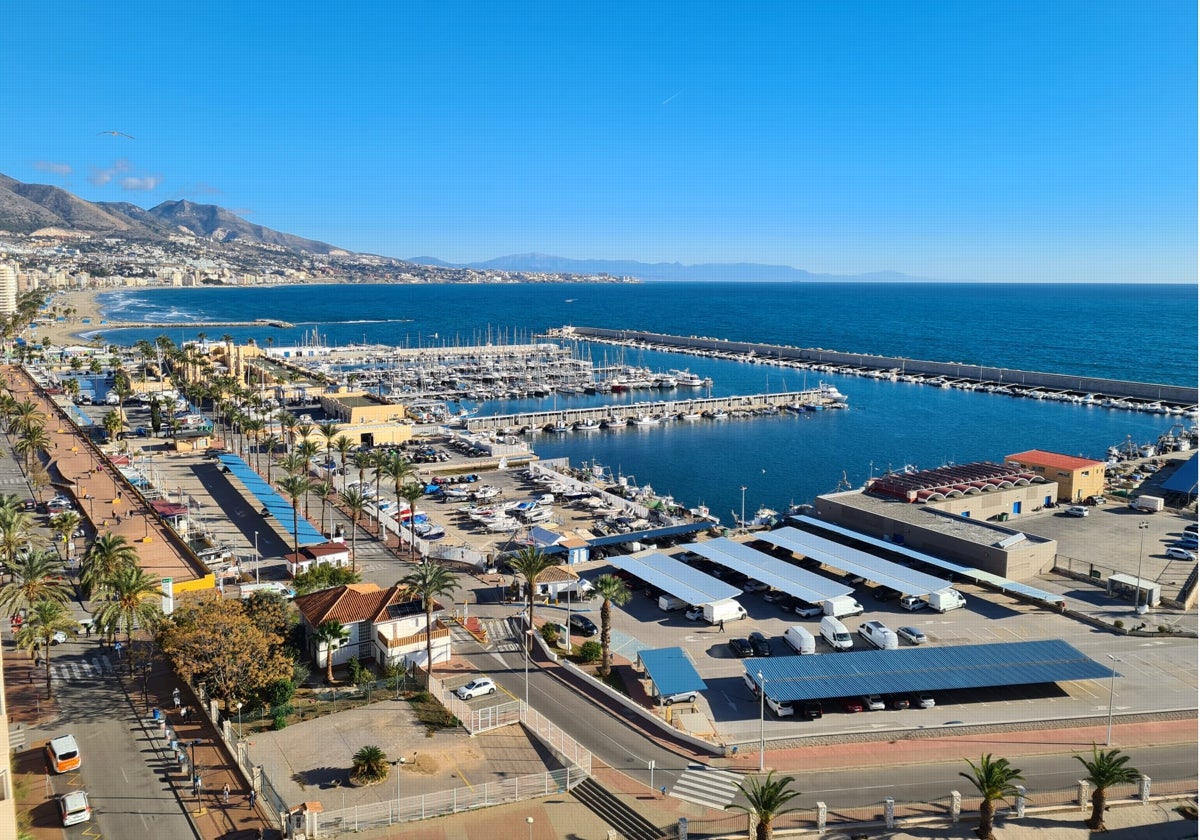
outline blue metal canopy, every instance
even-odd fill
[[[727,538],[719,538],[703,542],[685,544],[683,548],[736,571],[740,572],[773,588],[813,603],[853,592],[853,588],[785,562]]]
[[[752,675],[761,672],[767,684],[767,695],[776,700],[799,701],[881,694],[903,694],[924,691],[979,688],[1109,678],[1113,670],[1094,661],[1063,640],[939,647],[925,647],[744,660],[746,671]]]
[[[707,685],[697,672],[691,660],[683,649],[679,647],[657,649],[646,649],[639,652],[638,657],[655,687],[658,695],[666,696],[707,689]]]
[[[691,605],[700,605],[733,598],[742,594],[742,590],[723,582],[666,555],[658,552],[640,556],[618,556],[608,558],[608,562],[620,569],[624,570],[653,586]]]
[[[220,463],[252,493],[269,513],[278,519],[284,529],[290,533],[294,508],[290,504],[239,456],[227,452],[218,456]],[[320,544],[327,541],[326,537],[314,528],[303,515],[298,515],[297,520],[298,541],[301,546]]]

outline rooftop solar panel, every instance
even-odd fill
[[[719,538],[703,542],[686,544],[684,548],[734,570],[742,573],[771,587],[813,603],[853,592],[852,588],[782,561],[728,538]]]
[[[921,595],[947,588],[950,584],[945,580],[909,568],[903,565],[789,526],[775,530],[756,534],[757,538],[814,559],[824,564],[861,576],[869,581],[892,588],[904,594]]]
[[[902,694],[923,691],[978,688],[1108,678],[1113,673],[1109,668],[1094,661],[1063,640],[1045,640],[1031,642],[859,651],[843,653],[745,660],[746,673],[761,673],[767,682],[767,695],[777,700],[797,701],[879,694]]]
[[[657,553],[638,556],[618,556],[607,558],[611,564],[632,574],[649,584],[689,604],[698,605],[730,599],[742,594],[741,590],[708,575],[666,555]]]

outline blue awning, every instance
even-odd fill
[[[668,696],[707,689],[707,685],[697,672],[691,660],[683,649],[679,647],[658,649],[643,649],[637,655],[659,696]]]
[[[290,504],[239,456],[227,452],[218,456],[220,463],[252,493],[268,512],[279,520],[284,529],[291,533],[294,509]],[[298,524],[297,533],[300,546],[320,544],[327,541],[326,537],[314,528],[303,515],[299,515],[296,520]]]

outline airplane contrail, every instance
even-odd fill
[[[664,105],[667,104],[683,92],[682,88],[681,90],[672,95],[666,99],[660,104]]]
[[[114,130],[110,130],[104,131],[97,132],[97,135],[109,135],[116,136],[125,137],[129,139],[135,139],[134,137],[126,133]]]

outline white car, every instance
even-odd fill
[[[863,696],[863,704],[869,711],[886,710],[886,705],[882,698],[878,695]]]
[[[1195,553],[1181,547],[1173,546],[1166,549],[1166,556],[1171,559],[1175,559],[1192,561],[1196,561],[1197,557]]]
[[[929,708],[934,708],[936,704],[933,696],[929,693],[925,692],[920,692],[916,697],[916,705],[920,708],[924,709]]]
[[[1080,518],[1089,516],[1089,512],[1087,507],[1075,505],[1067,507],[1064,512],[1067,516]]]
[[[823,607],[806,602],[799,601],[794,608],[795,614],[804,617],[815,617],[823,614]]]
[[[661,700],[664,705],[671,705],[675,703],[695,703],[698,697],[698,693],[694,691],[686,692],[663,696]]]
[[[64,794],[58,798],[63,827],[70,826],[89,821],[91,817],[91,810],[86,791],[76,790]]]
[[[494,682],[491,678],[485,677],[478,677],[455,690],[455,694],[459,699],[468,700],[481,696],[494,694],[497,690]]]
[[[911,595],[906,595],[900,599],[899,603],[902,608],[911,611],[923,610],[927,605],[926,601],[917,596]]]
[[[696,606],[690,606],[684,614],[685,618],[690,621],[697,621],[703,618],[704,611],[702,607]]]

